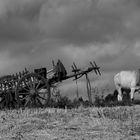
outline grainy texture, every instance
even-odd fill
[[[89,108],[85,108],[81,107],[77,109],[70,109],[72,110],[64,109],[66,110],[60,109],[34,109],[18,110],[14,110],[0,111],[0,140],[135,140],[140,140],[140,106],[133,106],[131,107],[124,107],[102,108],[94,108],[96,107]]]

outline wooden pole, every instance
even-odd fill
[[[79,98],[79,94],[78,85],[77,78],[76,81],[76,88],[78,89],[76,89],[77,101]]]
[[[91,86],[90,81],[88,77],[88,74],[87,73],[85,74],[87,83],[86,84],[87,88],[87,92],[89,100],[89,101],[92,105],[92,101],[91,90]]]

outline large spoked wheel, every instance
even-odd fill
[[[49,102],[50,98],[50,87],[46,79],[39,75],[35,73],[32,73],[28,74],[19,80],[18,84],[17,85],[16,90],[15,92],[19,108],[20,107],[43,107]]]
[[[12,91],[8,91],[6,92],[2,92],[0,95],[0,109],[9,108],[7,109],[14,108],[15,108],[17,103],[15,99],[14,93]]]

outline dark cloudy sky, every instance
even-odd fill
[[[103,75],[99,79],[94,81],[95,84],[100,85],[108,83],[113,83],[112,80],[114,74],[119,71],[125,69],[136,69],[140,67],[140,0],[0,0],[0,75],[11,74],[23,70],[25,66],[30,69],[33,68],[37,68],[43,66],[51,68],[51,61],[52,59],[56,60],[60,58],[68,70],[71,70],[71,65],[74,60],[81,68],[87,65],[89,60],[93,60],[100,64]],[[65,85],[68,89],[72,89],[73,84],[70,82]]]

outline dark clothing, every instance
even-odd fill
[[[65,76],[66,78],[67,72],[64,66],[60,60],[58,60],[56,67],[56,73],[55,74],[59,81],[62,81]]]

